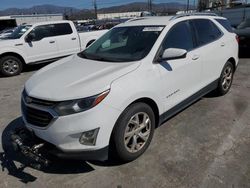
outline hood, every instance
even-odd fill
[[[140,64],[139,62],[119,63],[97,61],[86,59],[81,58],[75,55],[60,60],[45,67],[36,73],[26,82],[25,87],[27,94],[32,97],[46,100],[57,101],[61,101],[82,98],[92,96],[100,93],[110,88],[111,83],[116,79],[136,69]]]
[[[2,47],[9,46],[13,46],[18,42],[20,42],[20,39],[14,39],[0,38],[0,46]]]

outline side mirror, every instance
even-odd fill
[[[25,42],[29,43],[33,41],[35,38],[35,34],[34,33],[30,33],[26,36],[25,41]]]
[[[178,59],[185,58],[187,53],[187,50],[183,49],[175,48],[169,48],[165,50],[164,51],[161,58],[159,59],[162,60],[169,60]]]

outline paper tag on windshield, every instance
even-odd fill
[[[143,30],[143,32],[155,32],[158,31],[156,32],[162,31],[163,27],[145,27]]]

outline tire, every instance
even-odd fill
[[[17,75],[21,73],[23,66],[22,61],[18,58],[14,56],[5,56],[0,59],[0,71],[3,75],[8,77]]]
[[[222,96],[226,94],[230,89],[232,84],[234,73],[234,68],[233,64],[229,61],[224,65],[220,78],[219,77],[218,87],[216,89],[216,95],[218,96]]]
[[[115,126],[112,137],[113,144],[115,148],[117,157],[124,162],[128,162],[134,160],[144,153],[148,147],[152,139],[154,133],[155,125],[155,117],[154,113],[151,108],[151,107],[144,103],[135,103],[126,108],[119,118]],[[143,125],[143,118],[145,123]]]

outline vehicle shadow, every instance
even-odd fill
[[[29,72],[36,71],[46,66],[51,63],[54,63],[52,62],[48,63],[44,63],[32,65],[25,65],[23,71],[24,72]]]
[[[13,176],[19,179],[23,183],[33,182],[38,178],[24,171],[24,169],[28,167],[45,172],[51,174],[68,174],[87,173],[96,170],[87,163],[88,162],[82,161],[64,160],[56,158],[51,158],[52,163],[47,167],[39,166],[38,164],[34,163],[24,156],[19,153],[15,151],[12,145],[10,137],[11,132],[12,132],[17,128],[23,127],[24,125],[20,116],[7,125],[2,134],[2,138],[1,138],[3,150],[2,154],[0,151],[0,160],[2,171],[7,170],[9,175]]]

